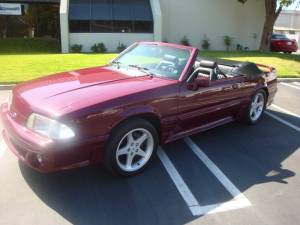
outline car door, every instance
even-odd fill
[[[225,78],[211,81],[209,87],[200,87],[193,91],[188,83],[183,83],[181,87],[180,87],[178,111],[178,121],[182,132],[190,130],[197,129],[213,127],[230,121],[237,112],[241,102],[243,93],[242,93],[244,78],[241,76],[237,77]]]

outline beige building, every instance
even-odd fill
[[[207,37],[213,50],[226,50],[223,41],[223,37],[227,35],[233,38],[233,42],[232,49],[236,49],[236,45],[239,44],[252,50],[258,49],[265,15],[263,0],[253,0],[249,1],[245,4],[238,3],[237,0],[129,0],[61,0],[60,5],[61,37],[63,52],[68,52],[71,45],[76,44],[82,44],[84,51],[90,51],[90,47],[96,43],[103,42],[107,47],[109,51],[115,51],[119,43],[125,44],[127,46],[136,41],[146,40],[151,41],[165,41],[179,43],[182,38],[186,36],[192,45],[201,48],[201,43],[204,38]]]
[[[296,10],[286,10],[282,11],[277,20],[274,27],[274,33],[277,33],[284,34],[291,39],[295,39],[298,43],[298,46],[300,46],[300,11]]]
[[[86,52],[91,50],[91,45],[103,42],[109,51],[116,51],[118,44],[130,45],[136,41],[165,41],[179,43],[185,35],[188,39],[191,45],[200,48],[204,38],[209,39],[211,50],[226,50],[223,42],[224,36],[232,36],[233,43],[231,49],[235,50],[238,44],[251,50],[258,49],[265,15],[264,8],[264,0],[249,0],[244,5],[235,0],[5,0],[0,2],[0,18],[4,23],[4,27],[0,29],[0,35],[6,37],[46,37],[61,38],[62,52],[69,52],[71,46],[75,44],[81,44]],[[29,7],[35,7],[40,11],[33,15],[36,22],[34,28],[24,24],[15,21],[23,21]],[[46,19],[40,17],[47,11],[43,11],[48,9],[47,16],[51,11],[51,16]],[[28,34],[29,27],[32,31]]]

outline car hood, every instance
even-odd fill
[[[22,108],[22,114],[27,117],[31,112],[36,112],[48,115],[52,117],[57,117],[70,112],[96,104],[117,98],[123,96],[131,94],[166,85],[169,83],[174,83],[174,81],[160,78],[153,78],[145,75],[136,69],[128,69],[118,70],[114,67],[93,67],[95,68],[90,68],[56,74],[27,82],[16,86],[13,91],[14,97],[14,105],[17,107]]]

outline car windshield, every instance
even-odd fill
[[[272,39],[277,39],[284,40],[288,40],[288,39],[285,35],[281,34],[273,34],[272,37]]]
[[[147,75],[159,76],[174,79],[178,79],[182,73],[189,59],[191,54],[189,50],[182,49],[174,47],[165,46],[154,44],[137,44],[122,55],[112,62],[112,64],[117,66],[118,69],[133,69],[138,70],[142,72]]]

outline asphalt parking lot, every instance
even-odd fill
[[[237,123],[232,123],[161,147],[153,164],[145,172],[138,176],[130,178],[113,177],[101,168],[91,167],[50,174],[42,174],[34,171],[21,164],[12,153],[8,151],[0,140],[0,150],[0,224],[44,224],[80,224],[130,225],[139,224],[147,225],[216,224],[266,224],[279,225],[286,224],[293,225],[300,224],[300,175],[300,83],[281,83],[274,104],[268,110],[259,124],[255,126],[248,126]],[[8,91],[0,91],[0,103],[7,98]]]

